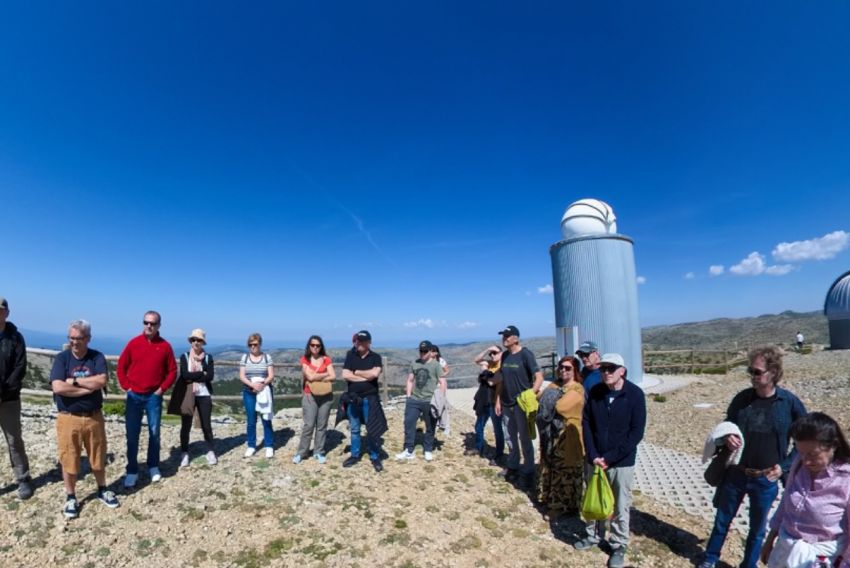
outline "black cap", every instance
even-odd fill
[[[512,325],[508,325],[502,330],[497,332],[504,337],[515,336],[519,337],[520,335],[518,328]]]
[[[422,352],[427,352],[431,351],[434,347],[432,343],[428,340],[424,340],[420,342],[419,347],[419,351]]]
[[[371,342],[372,338],[370,333],[366,330],[361,330],[355,334],[355,339],[359,341],[367,341]]]
[[[8,309],[8,303],[5,297],[0,297],[0,308],[7,309]]]

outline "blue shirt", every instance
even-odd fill
[[[50,381],[64,381],[68,378],[84,378],[107,373],[107,364],[104,355],[98,351],[89,348],[82,359],[77,359],[69,349],[60,353],[54,361],[50,376]],[[54,395],[55,400],[58,410],[68,412],[91,412],[101,409],[103,400],[102,388],[96,391],[79,397]]]

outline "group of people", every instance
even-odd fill
[[[535,493],[550,519],[579,513],[585,484],[595,467],[604,471],[614,493],[614,513],[610,520],[609,567],[624,567],[629,538],[629,518],[637,450],[647,423],[644,391],[628,380],[628,370],[621,354],[602,353],[593,341],[582,342],[575,354],[559,359],[553,381],[543,389],[543,374],[532,352],[521,345],[519,330],[511,324],[500,331],[502,345],[488,347],[475,358],[481,369],[474,407],[476,415],[474,445],[466,453],[486,456],[485,428],[491,421],[496,445],[490,464],[503,466],[501,477]],[[745,495],[750,499],[750,524],[741,567],[753,568],[760,559],[771,568],[801,568],[815,565],[850,567],[850,444],[836,421],[822,412],[808,413],[798,397],[778,385],[783,377],[782,352],[774,346],[751,350],[747,370],[752,385],[735,395],[728,408],[725,421],[717,426],[706,443],[706,456],[724,449],[726,458],[715,496],[716,516],[700,568],[715,567],[730,526]],[[173,386],[168,412],[181,416],[181,467],[189,466],[189,436],[194,418],[200,422],[210,466],[217,463],[211,421],[215,361],[205,350],[206,333],[198,327],[188,335],[189,348],[176,361],[171,345],[160,336],[161,316],[155,310],[144,313],[142,333],[128,342],[117,362],[118,383],[126,393],[125,417],[127,464],[123,484],[126,489],[136,486],[139,476],[138,449],[143,417],[147,418],[148,437],[147,464],[150,481],[159,482],[160,432],[163,395]],[[92,326],[84,320],[73,320],[68,327],[69,348],[56,356],[49,376],[58,412],[56,423],[57,448],[66,497],[62,512],[70,519],[79,515],[76,485],[82,451],[86,452],[97,487],[97,499],[110,509],[120,504],[106,482],[107,441],[102,409],[108,371],[105,355],[89,347]],[[348,387],[338,400],[336,421],[350,421],[350,454],[342,465],[347,469],[359,463],[365,450],[375,471],[382,472],[382,436],[388,429],[377,385],[383,369],[381,357],[371,350],[372,335],[365,329],[354,335],[341,372]],[[21,431],[21,389],[26,367],[26,349],[23,336],[9,319],[9,302],[0,297],[0,418],[21,500],[31,498],[34,490]],[[446,396],[448,367],[435,346],[426,340],[419,343],[419,355],[407,374],[403,448],[396,460],[413,460],[418,420],[425,423],[423,442],[425,461],[433,460],[435,431]],[[320,336],[312,335],[301,357],[303,427],[293,463],[298,464],[312,455],[321,465],[326,462],[325,442],[337,374]],[[257,453],[256,420],[260,417],[266,458],[274,455],[272,422],[274,362],[262,349],[262,337],[255,333],[247,337],[248,352],[240,359],[239,372],[246,415],[246,459]],[[578,551],[597,547],[605,537],[606,523],[588,521],[585,534],[573,544]],[[769,512],[783,482],[785,492],[767,533]],[[536,431],[540,433],[539,469],[534,454]],[[367,429],[364,449],[362,426]]]
[[[478,391],[475,396],[475,446],[466,453],[485,455],[485,429],[488,421],[492,421],[496,446],[489,463],[505,465],[499,475],[527,490],[536,488],[536,497],[550,520],[579,513],[586,480],[596,465],[604,471],[612,487],[615,499],[615,510],[610,522],[611,529],[609,567],[624,567],[629,537],[629,513],[637,448],[644,434],[646,419],[645,398],[640,388],[627,380],[627,369],[623,357],[616,353],[600,354],[598,346],[590,340],[582,343],[575,354],[562,357],[557,363],[552,382],[543,390],[544,377],[533,353],[520,344],[520,333],[516,326],[510,325],[501,330],[502,346],[492,345],[477,355],[474,361],[481,366]],[[597,546],[604,536],[605,525],[594,521],[586,523],[586,534],[573,545],[580,551]],[[536,467],[533,442],[539,431],[540,460]],[[504,456],[504,445],[509,452]]]

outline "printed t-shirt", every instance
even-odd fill
[[[63,381],[69,378],[85,378],[107,373],[107,365],[104,355],[98,351],[89,348],[82,359],[77,359],[70,349],[60,353],[54,361],[50,376],[50,381]],[[102,388],[80,397],[74,397],[58,395],[54,396],[58,410],[68,412],[91,412],[101,409],[103,400]]]
[[[517,353],[513,354],[508,351],[504,352],[501,359],[502,391],[501,398],[502,404],[512,406],[516,404],[516,400],[520,393],[532,387],[534,374],[540,370],[535,357],[531,351],[524,347]]]
[[[746,442],[740,464],[745,467],[755,469],[767,469],[781,462],[778,452],[777,433],[774,426],[772,407],[777,398],[775,394],[767,398],[756,397],[750,405],[750,415],[747,421],[747,430],[742,433]]]
[[[363,358],[355,351],[349,351],[346,356],[343,368],[351,371],[366,370],[370,370],[376,367],[382,367],[382,361],[380,355],[371,351]],[[374,395],[378,395],[378,378],[370,381],[348,382],[348,392],[359,396]]]
[[[439,383],[439,378],[442,374],[442,366],[438,361],[432,360],[425,362],[418,359],[411,364],[411,372],[413,375],[413,382],[412,397],[417,400],[422,401],[430,401]]]

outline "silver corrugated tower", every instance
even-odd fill
[[[850,270],[838,278],[832,285],[827,294],[824,306],[824,313],[828,320],[831,349],[850,349]]]
[[[557,347],[559,355],[573,354],[583,341],[593,341],[599,346],[600,354],[615,352],[623,355],[628,371],[628,379],[637,384],[643,383],[643,367],[641,349],[641,333],[638,314],[637,281],[632,240],[626,236],[617,234],[616,221],[613,211],[606,203],[593,199],[583,199],[569,205],[560,224],[563,240],[551,246],[550,252],[552,263],[555,306]]]

